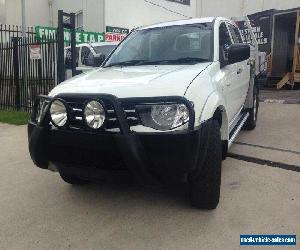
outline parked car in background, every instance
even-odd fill
[[[76,46],[76,70],[80,72],[83,72],[88,71],[96,67],[99,67],[104,60],[106,58],[107,58],[117,45],[119,43],[115,42],[103,42],[99,43],[86,43],[80,44]],[[65,48],[65,62],[67,79],[71,78],[71,47],[69,46]]]

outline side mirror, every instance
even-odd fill
[[[240,43],[242,44],[233,44],[229,47],[228,52],[228,64],[233,64],[239,62],[244,61],[250,58],[250,45]]]
[[[99,67],[100,67],[106,58],[107,57],[103,54],[98,54],[94,56],[94,65],[92,66]]]

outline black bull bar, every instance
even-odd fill
[[[194,126],[195,122],[195,113],[193,103],[183,97],[177,96],[149,97],[123,98],[117,98],[116,96],[107,94],[75,94],[62,94],[52,97],[41,95],[38,97],[34,104],[32,116],[28,126],[29,142],[29,148],[31,157],[36,165],[42,168],[48,168],[49,162],[46,156],[47,152],[42,152],[43,139],[39,140],[42,136],[47,130],[46,126],[49,125],[49,119],[47,119],[47,113],[49,117],[50,104],[46,109],[39,123],[35,122],[38,112],[40,100],[48,100],[50,103],[56,99],[63,100],[68,98],[83,99],[87,101],[92,100],[107,101],[112,104],[120,127],[120,131],[117,138],[123,138],[117,141],[123,158],[128,168],[135,176],[138,181],[144,185],[151,186],[157,186],[158,184],[157,180],[149,173],[148,168],[149,161],[143,145],[139,137],[140,133],[131,131],[123,108],[122,103],[129,102],[137,104],[185,104],[189,111],[188,129],[184,131],[160,132],[151,132],[146,135],[183,135],[187,134],[192,135],[195,130]],[[196,146],[198,153],[201,146],[199,141],[200,134],[203,134],[199,131],[195,139],[197,140]],[[198,160],[199,156],[200,155],[192,155],[193,160],[192,160],[194,167]],[[68,111],[68,104],[64,102],[66,105]]]

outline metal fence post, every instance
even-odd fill
[[[64,28],[70,29],[69,30],[71,34],[70,36],[71,40],[70,42],[71,44],[71,58],[72,72],[72,76],[76,76],[76,40],[75,19],[75,14],[73,13],[66,13],[59,9],[58,14],[58,30],[57,34],[58,48],[58,59],[57,66],[58,82],[60,83],[65,80],[65,68],[64,47]],[[69,23],[65,23],[64,21],[64,17],[68,17]]]
[[[13,47],[13,62],[14,76],[15,94],[15,105],[18,111],[21,107],[20,100],[20,89],[19,72],[19,61],[18,44],[18,39],[17,37],[13,37],[12,39]]]
[[[75,22],[75,13],[71,13],[70,16],[70,23],[71,41],[71,47],[72,61],[71,59],[72,67],[72,77],[76,75],[76,39]]]
[[[58,10],[58,27],[57,36],[58,48],[57,65],[58,83],[60,83],[64,81],[65,79],[65,72],[64,53],[64,19],[63,21],[64,14],[62,10]]]

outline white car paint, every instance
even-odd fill
[[[132,97],[170,96],[171,95],[176,95],[183,96],[189,85],[197,75],[208,67],[212,63],[203,63],[192,66],[188,65],[160,65],[154,66],[150,65],[144,66],[120,67],[115,67],[101,68],[75,78],[73,78],[59,85],[51,91],[50,95],[53,96],[63,93],[95,93],[112,94],[119,98]]]
[[[212,62],[206,63],[200,63],[193,65],[169,65],[117,67],[102,68],[85,73],[69,80],[59,85],[51,91],[50,96],[55,96],[62,93],[92,93],[111,94],[121,98],[136,97],[179,96],[183,96],[194,103],[195,115],[195,127],[208,119],[212,118],[217,108],[223,111],[223,122],[221,130],[221,135],[223,140],[228,140],[229,136],[229,123],[244,104],[249,87],[250,77],[250,67],[246,61],[230,65],[220,68],[219,55],[219,27],[221,22],[229,22],[233,24],[229,19],[219,17],[215,18],[210,18],[190,19],[186,20],[163,23],[140,28],[138,29],[144,29],[167,26],[209,22],[214,22],[214,54]],[[147,132],[153,130],[148,128],[140,126],[138,130]],[[237,72],[241,67],[242,73],[237,75]]]

